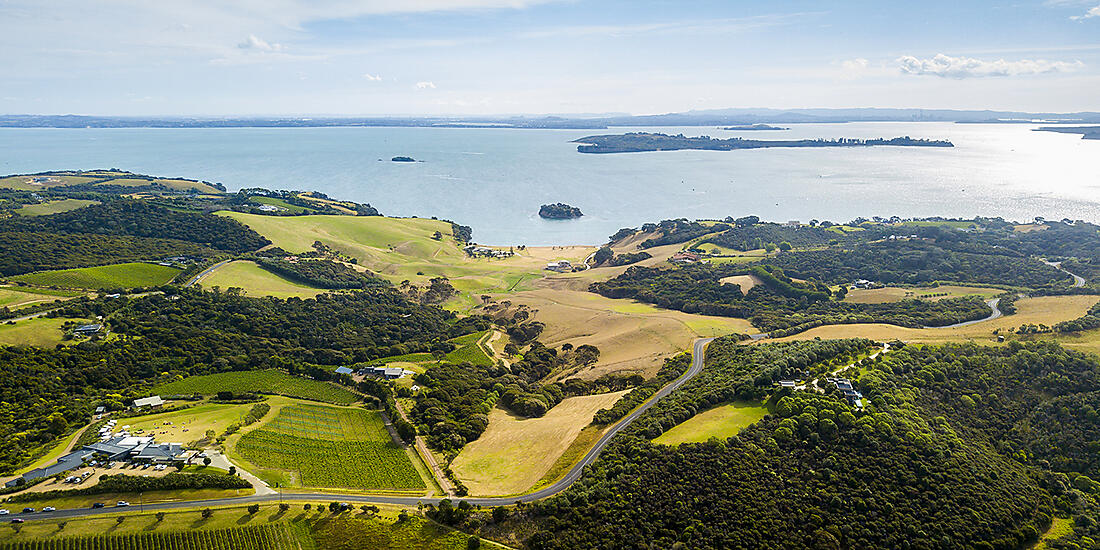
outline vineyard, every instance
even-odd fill
[[[294,376],[278,370],[262,370],[258,371],[238,371],[190,377],[165,384],[153,389],[153,393],[161,395],[170,395],[193,394],[212,395],[222,391],[230,391],[236,393],[256,392],[276,394],[316,401],[320,401],[348,405],[356,402],[361,398],[358,394],[335,384]]]
[[[422,490],[425,486],[404,449],[393,443],[378,412],[358,409],[344,409],[313,405],[286,406],[271,422],[242,436],[237,445],[237,452],[258,467],[290,471],[296,474],[301,485],[309,487],[334,487],[362,489]]]
[[[259,525],[211,530],[195,530],[159,533],[147,532],[112,535],[98,535],[79,537],[67,537],[0,543],[0,550],[155,550],[178,549],[229,550],[296,550],[300,548],[298,540],[285,523]]]

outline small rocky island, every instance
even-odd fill
[[[406,156],[396,156],[391,159],[392,162],[407,162],[405,163],[418,162],[414,158]]]
[[[546,219],[572,219],[581,217],[583,214],[579,208],[563,203],[557,203],[553,204],[545,204],[540,207],[539,216]]]
[[[618,153],[686,150],[709,150],[722,151],[779,147],[799,148],[808,147],[858,147],[881,146],[926,147],[954,147],[950,141],[913,138],[907,136],[888,139],[855,139],[851,138],[784,140],[757,140],[740,138],[718,139],[707,136],[687,137],[682,134],[674,135],[640,132],[615,135],[596,135],[573,140],[578,144],[577,151],[583,153]]]
[[[745,131],[768,130],[790,130],[786,127],[779,127],[761,123],[746,125],[737,125],[720,128],[729,131]]]

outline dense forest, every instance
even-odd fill
[[[279,259],[259,258],[257,264],[269,271],[314,287],[329,289],[363,289],[376,286],[387,286],[388,282],[368,272],[362,272],[342,263],[328,260],[302,260],[293,262]]]
[[[527,513],[540,525],[527,544],[532,548],[745,547],[886,548],[1017,548],[1037,539],[1055,514],[1074,516],[1075,534],[1053,543],[1060,548],[1091,541],[1099,528],[1094,516],[1100,485],[1080,473],[1094,471],[1098,420],[1094,408],[1100,365],[1095,358],[1048,344],[1015,344],[1005,347],[958,345],[939,347],[906,347],[869,362],[856,383],[870,400],[866,410],[857,410],[833,396],[801,392],[776,396],[773,414],[729,439],[667,447],[648,442],[662,431],[710,404],[755,393],[752,388],[767,386],[771,372],[785,372],[861,348],[866,341],[808,342],[747,347],[716,340],[708,352],[705,373],[654,407],[617,437],[579,481],[563,494],[536,505]],[[1041,395],[1055,398],[1043,404]]]
[[[133,261],[156,260],[171,256],[185,255],[203,257],[214,255],[217,251],[202,245],[175,239],[91,234],[67,234],[36,232],[10,232],[0,230],[0,276],[10,276],[36,271],[94,266]]]
[[[784,336],[779,331],[797,332],[825,324],[880,322],[909,327],[940,326],[987,316],[991,311],[981,300],[974,298],[960,298],[935,301],[913,300],[876,304],[861,304],[830,300],[828,288],[818,284],[793,282],[782,270],[744,267],[733,264],[708,265],[696,264],[677,269],[630,267],[621,275],[607,281],[593,283],[589,290],[611,298],[630,298],[690,313],[748,318],[757,328]],[[764,279],[765,284],[755,286],[743,294],[739,285],[720,282],[723,278],[751,271]]]

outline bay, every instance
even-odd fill
[[[386,215],[446,218],[472,227],[477,242],[507,245],[599,244],[620,228],[668,218],[719,218],[752,214],[774,221],[819,219],[843,222],[861,216],[999,216],[1024,222],[1033,218],[1100,220],[1100,141],[1081,140],[1077,135],[1035,132],[1030,124],[852,123],[792,125],[787,131],[725,131],[714,128],[615,128],[604,131],[428,128],[57,129],[0,129],[0,172],[11,174],[63,169],[117,168],[160,176],[178,176],[223,183],[231,192],[244,187],[317,190],[336,198],[371,203]],[[762,139],[915,137],[952,140],[954,149],[908,147],[771,149],[732,151],[684,151],[597,155],[578,154],[572,140],[596,133],[619,133],[642,131]],[[580,208],[586,216],[575,220],[543,220],[536,215],[541,203],[564,202]],[[389,158],[401,155],[418,159],[417,163],[393,163]]]

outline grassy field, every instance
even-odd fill
[[[845,302],[872,304],[894,302],[906,299],[927,299],[932,301],[965,296],[979,296],[986,299],[1000,295],[1005,291],[998,289],[951,285],[941,285],[937,287],[920,288],[888,287],[876,289],[851,289],[844,298]]]
[[[201,284],[204,288],[211,288],[217,285],[223,289],[234,287],[242,288],[247,296],[271,296],[280,298],[297,297],[313,297],[325,291],[290,280],[266,270],[253,262],[241,260],[227,263],[219,267],[202,279]]]
[[[158,441],[178,442],[197,446],[198,441],[204,439],[207,430],[212,430],[220,435],[230,424],[239,423],[252,407],[252,404],[226,404],[204,403],[186,409],[131,418],[121,420],[119,424],[130,425],[129,431],[133,434],[156,437]],[[283,402],[290,402],[284,398]]]
[[[208,519],[201,518],[201,508],[167,511],[159,521],[153,512],[142,514],[133,510],[89,518],[65,520],[63,527],[57,522],[29,522],[14,529],[0,529],[0,550],[83,550],[89,548],[110,548],[122,550],[201,550],[211,549],[234,550],[242,549],[287,550],[333,549],[338,550],[404,550],[417,549],[440,550],[466,550],[468,535],[412,514],[403,522],[397,522],[399,508],[382,504],[379,515],[369,516],[356,510],[333,515],[327,509],[327,502],[311,502],[311,510],[303,510],[303,502],[293,502],[287,511],[281,511],[277,504],[263,504],[254,515],[241,506],[211,508],[213,515]],[[231,538],[247,532],[252,535],[251,542]],[[111,538],[112,547],[92,542],[97,539]],[[483,540],[481,548],[500,548],[496,544]],[[256,545],[256,538],[272,541],[262,546]],[[124,522],[118,523],[116,517],[125,517]]]
[[[522,493],[540,480],[577,437],[583,428],[589,425],[596,411],[609,407],[623,395],[624,391],[598,395],[567,398],[548,412],[544,417],[527,419],[518,417],[498,408],[490,412],[488,427],[479,439],[467,444],[451,464],[453,470],[474,495],[508,495]]]
[[[162,395],[191,394],[213,395],[220,391],[271,393],[310,400],[341,404],[350,404],[360,400],[359,395],[338,385],[290,375],[279,370],[261,370],[259,371],[238,371],[190,377],[164,384],[153,389],[151,393]]]
[[[478,343],[487,336],[488,330],[479,332],[453,339],[450,341],[458,346],[456,349],[450,352],[445,356],[445,360],[456,363],[462,363],[467,362],[477,365],[489,366],[494,363],[493,359],[489,357]]]
[[[74,176],[48,176],[49,181],[42,183],[32,183],[34,176],[11,176],[13,177],[0,178],[0,188],[7,189],[30,191],[87,183],[99,179],[94,177]]]
[[[653,442],[666,445],[676,445],[689,442],[704,442],[713,437],[725,439],[737,434],[744,428],[761,419],[768,413],[766,407],[760,405],[744,403],[729,403],[720,405],[697,414],[691,418],[665,432]]]
[[[39,317],[31,319],[19,321],[9,325],[7,321],[0,325],[0,344],[18,346],[52,347],[62,342],[64,337],[63,325],[68,322],[81,320],[54,318]]]
[[[60,292],[47,290],[45,289],[38,291],[32,289],[16,287],[0,287],[0,308],[8,308],[14,310],[22,307],[45,302],[51,302],[64,299],[72,296],[62,296]]]
[[[291,204],[282,199],[270,197],[256,196],[252,196],[249,200],[254,203],[274,206],[285,209],[287,212],[294,213],[308,212],[314,210]]]
[[[27,205],[13,211],[14,214],[25,216],[34,216],[54,214],[79,209],[94,204],[99,204],[99,201],[67,198],[62,200],[50,201],[39,204],[31,205]]]
[[[423,491],[424,483],[403,447],[396,445],[383,425],[380,412],[315,405],[296,405],[283,408],[274,419],[245,434],[237,442],[235,451],[257,468],[287,471],[293,484],[306,487],[330,487],[369,490]]]
[[[936,328],[916,329],[884,324],[860,324],[823,326],[792,336],[775,340],[776,341],[805,340],[819,337],[825,339],[863,337],[880,341],[898,339],[908,342],[933,343],[970,340],[991,342],[996,340],[993,330],[1011,331],[1023,324],[1043,324],[1051,326],[1060,321],[1078,318],[1097,302],[1097,296],[1051,296],[1021,299],[1016,302],[1018,312],[1014,315],[1001,317],[993,320],[955,328]],[[1067,345],[1073,347],[1069,342],[1073,338],[1067,338]]]
[[[176,268],[147,263],[136,262],[94,267],[38,272],[10,277],[11,280],[39,286],[55,286],[68,288],[101,289],[144,287],[161,285],[169,282],[181,271]]]
[[[743,295],[746,294],[755,286],[763,284],[755,275],[737,275],[720,279],[720,283],[727,284],[735,284],[739,285]]]

